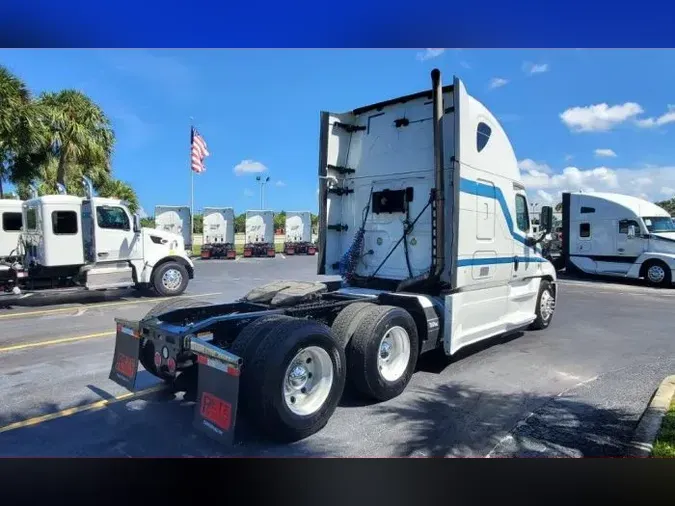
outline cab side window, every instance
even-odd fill
[[[125,210],[121,207],[109,206],[96,206],[97,223],[100,228],[117,230],[130,231],[130,220]]]
[[[637,222],[633,220],[621,220],[619,223],[619,233],[622,234],[628,234],[629,227],[632,225],[635,227],[635,232],[636,234],[640,234],[640,228]]]
[[[523,195],[517,194],[516,197],[516,220],[518,229],[524,232],[528,232],[530,228],[530,224],[529,215],[527,207],[527,203],[526,199]]]

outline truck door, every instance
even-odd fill
[[[526,245],[527,238],[532,237],[531,224],[531,217],[529,217],[527,196],[524,190],[520,189],[515,191],[515,213],[513,227],[513,256],[511,282],[509,288],[509,314],[522,312],[531,313],[538,294],[539,279],[534,277],[537,271],[539,256],[533,248]]]
[[[645,239],[643,239],[640,226],[636,220],[632,219],[622,219],[618,221],[616,239],[616,256],[623,261],[614,264],[611,270],[627,273],[632,265],[643,252],[645,248]],[[629,234],[630,226],[634,227],[634,235]]]
[[[96,262],[136,260],[142,258],[141,235],[134,232],[133,222],[127,208],[121,205],[104,204],[98,203],[95,207],[96,231],[95,235],[96,257]]]

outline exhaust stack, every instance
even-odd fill
[[[82,177],[82,183],[85,190],[86,196],[90,200],[94,195],[93,185],[91,181],[91,180],[86,177]]]
[[[431,277],[436,279],[440,278],[445,266],[445,200],[443,136],[443,125],[444,107],[442,83],[440,70],[435,68],[431,73],[432,82],[434,155],[435,189],[434,215],[435,237],[432,247],[434,258],[433,264],[435,268]]]

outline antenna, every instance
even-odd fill
[[[87,198],[90,199],[92,198],[94,193],[92,181],[86,177],[82,176],[82,182]]]
[[[57,189],[57,193],[60,195],[66,195],[67,193],[65,186],[60,183],[57,182],[56,185]]]

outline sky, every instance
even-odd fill
[[[463,80],[469,93],[491,110],[501,122],[514,147],[530,199],[541,204],[556,204],[563,190],[608,191],[629,194],[657,201],[675,196],[675,50],[471,50],[461,49],[339,50],[138,50],[0,50],[0,63],[22,78],[34,93],[70,88],[82,90],[101,106],[112,120],[117,139],[112,162],[113,175],[135,187],[145,212],[152,216],[155,205],[190,205],[191,182],[189,163],[190,126],[193,122],[208,144],[207,172],[194,176],[195,212],[206,206],[233,206],[236,213],[260,207],[260,189],[254,178],[260,174],[271,177],[265,189],[265,207],[279,211],[317,211],[317,179],[319,112],[323,110],[338,112],[430,88],[429,71],[438,66],[447,85],[455,74]]]

